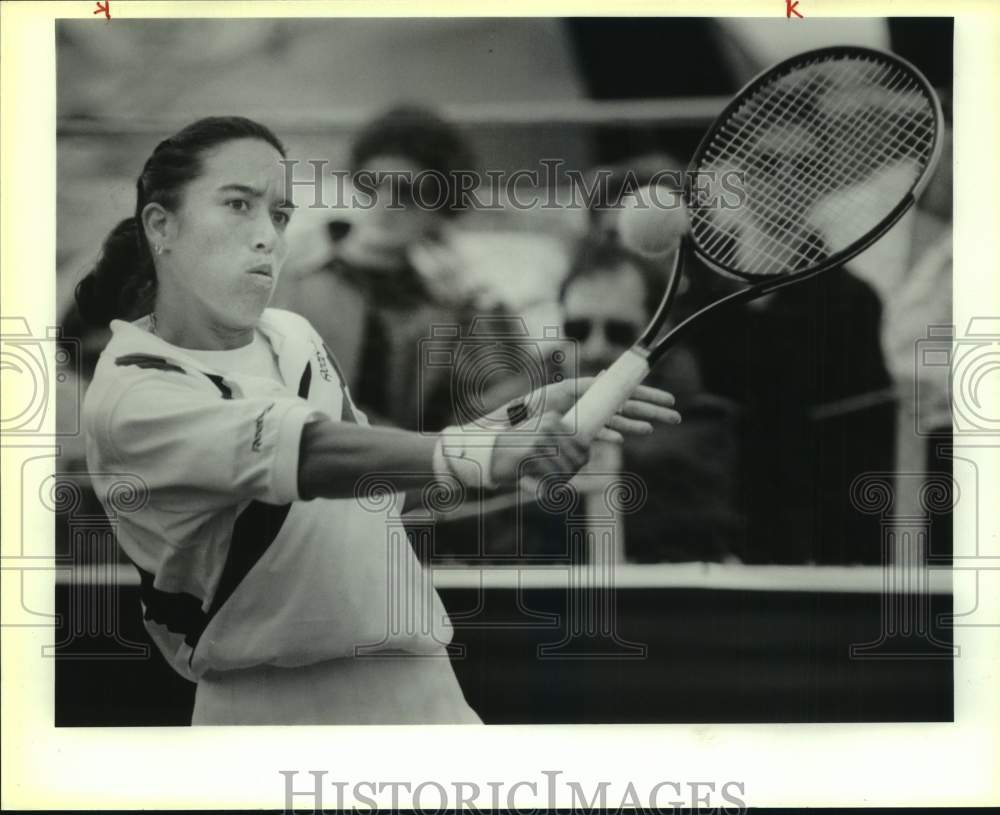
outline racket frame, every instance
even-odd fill
[[[564,416],[567,427],[579,435],[592,438],[619,409],[650,370],[689,328],[704,315],[737,304],[748,302],[790,285],[802,282],[830,270],[837,269],[880,239],[903,217],[929,182],[941,153],[943,114],[937,94],[922,73],[906,60],[885,51],[855,46],[832,46],[798,54],[761,72],[740,90],[718,116],[701,140],[689,164],[683,193],[686,206],[690,204],[693,172],[715,134],[751,92],[777,75],[799,65],[804,61],[826,56],[848,55],[858,57],[868,56],[879,60],[893,62],[909,71],[918,82],[933,108],[935,124],[931,154],[920,176],[896,206],[866,234],[852,244],[828,257],[815,266],[794,272],[764,277],[750,274],[714,262],[699,250],[689,231],[680,241],[664,295],[653,317],[636,343],[596,381]],[[682,321],[657,340],[666,321],[676,294],[688,251],[692,252],[715,272],[745,281],[750,285],[708,304]]]
[[[764,277],[750,274],[715,261],[702,252],[689,233],[685,235],[677,249],[673,267],[664,296],[653,318],[637,342],[648,354],[649,365],[653,366],[688,329],[704,315],[733,305],[746,303],[790,285],[810,279],[828,271],[839,268],[878,241],[909,211],[932,177],[942,150],[943,113],[938,95],[924,75],[912,64],[894,54],[876,49],[844,45],[824,47],[796,55],[764,70],[748,82],[730,101],[703,136],[688,165],[683,193],[685,204],[691,206],[694,172],[717,132],[755,90],[806,61],[839,56],[866,57],[896,64],[911,74],[932,106],[935,123],[931,154],[920,176],[901,200],[882,220],[858,240],[826,258],[817,265],[795,272]],[[691,252],[714,271],[725,276],[734,277],[751,284],[703,307],[683,320],[660,338],[656,339],[669,313],[683,269],[687,252]]]

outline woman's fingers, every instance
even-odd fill
[[[559,383],[547,386],[550,394],[557,394],[561,398],[577,400],[597,381],[598,377],[592,376],[586,376],[573,379],[566,379]],[[669,392],[655,387],[644,385],[638,385],[629,398],[629,402],[646,403],[671,408],[675,406],[675,397]]]
[[[625,435],[634,436],[644,436],[652,434],[654,431],[653,425],[646,421],[628,418],[617,414],[609,419],[606,427]]]
[[[638,385],[631,395],[630,399],[671,407],[675,406],[675,398],[670,392],[650,386],[642,385]]]
[[[594,439],[619,445],[624,443],[625,439],[621,432],[618,431],[606,426],[600,429]]]
[[[649,402],[669,407],[673,407],[675,403],[675,397],[668,391],[648,385],[638,385],[629,398],[641,401]],[[595,376],[586,376],[565,380],[561,383],[571,388],[580,396],[588,389],[599,378]]]
[[[680,413],[674,409],[657,404],[630,399],[621,409],[620,414],[628,418],[666,424],[678,424],[681,420]]]

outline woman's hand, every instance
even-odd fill
[[[589,445],[575,434],[564,424],[560,413],[546,412],[533,421],[531,432],[508,431],[497,434],[492,454],[492,480],[499,486],[512,486],[524,478],[534,481],[540,481],[547,476],[563,474],[567,481],[588,462],[589,454]]]
[[[483,444],[467,446],[465,434],[471,427],[446,429],[442,434],[447,464],[463,483],[474,482],[484,474],[477,467],[489,466],[488,483],[496,487],[510,487],[520,482],[545,481],[550,485],[572,478],[588,461],[592,440],[622,443],[625,435],[650,435],[655,423],[676,424],[681,421],[680,413],[673,409],[674,397],[668,392],[650,386],[638,386],[619,411],[593,439],[583,438],[562,418],[597,378],[588,377],[555,383],[535,390],[523,399],[509,403],[475,423],[478,432],[488,429],[494,433],[487,466],[482,454]],[[466,458],[470,460],[469,465],[461,461]]]
[[[530,482],[537,482],[560,473],[568,480],[586,464],[589,458],[590,444],[572,431],[561,418],[576,402],[581,394],[596,381],[595,376],[555,383],[533,391],[525,400],[518,427],[498,434],[493,452],[492,478],[499,485],[511,485],[526,478]],[[681,421],[680,413],[673,409],[675,401],[671,393],[652,387],[639,385],[620,410],[597,435],[596,439],[621,443],[626,435],[649,435],[654,431],[654,423],[676,424]]]
[[[617,414],[612,417],[595,438],[622,444],[626,435],[637,436],[650,435],[654,430],[654,423],[677,424],[681,422],[681,414],[674,409],[675,399],[669,392],[649,386],[639,385]],[[524,400],[524,419],[533,419],[541,414],[552,412],[562,416],[574,405],[588,388],[596,381],[596,377],[583,377],[554,383],[532,391]]]

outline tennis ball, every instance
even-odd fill
[[[660,256],[675,250],[684,234],[688,231],[688,216],[682,199],[679,193],[664,187],[655,188],[642,187],[627,197],[618,219],[618,231],[623,243],[628,247],[645,255]]]

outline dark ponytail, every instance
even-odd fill
[[[134,216],[122,221],[112,230],[103,243],[100,257],[95,267],[76,287],[75,295],[79,312],[86,322],[102,326],[117,318],[132,319],[150,310],[155,290],[155,274],[149,252],[140,236],[140,229]]]
[[[184,187],[202,173],[202,155],[210,149],[230,141],[249,138],[258,139],[271,145],[284,157],[286,148],[266,126],[242,117],[212,117],[197,121],[159,144],[146,162],[136,184],[136,206],[134,215],[120,222],[107,236],[95,267],[76,287],[75,296],[79,312],[84,322],[104,327],[113,319],[133,320],[149,312],[155,299],[157,283],[152,254],[141,220],[143,210],[150,203],[155,202],[172,211],[178,207]]]

